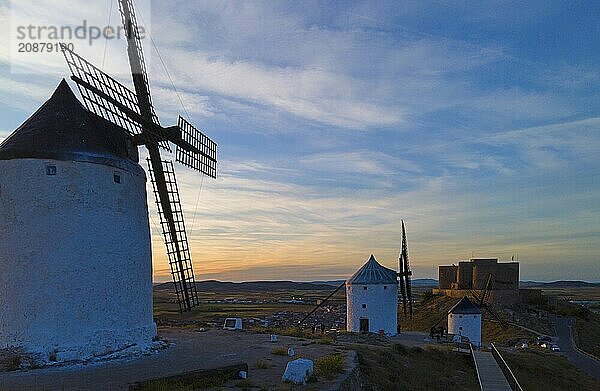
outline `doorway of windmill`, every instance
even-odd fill
[[[368,333],[369,331],[369,319],[367,318],[360,318],[360,332],[363,333]]]

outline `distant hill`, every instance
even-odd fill
[[[415,286],[433,286],[437,287],[438,283],[438,280],[434,279],[426,278],[422,278],[424,279],[413,279],[412,281],[412,285]],[[309,282],[312,284],[323,285],[323,284],[332,286],[336,286],[336,287],[342,284],[346,280],[331,280],[329,281],[317,281]]]
[[[321,285],[325,285],[332,286],[336,287],[341,285],[341,284],[345,282],[345,280],[331,280],[327,281],[315,281],[309,282],[310,284]]]
[[[520,287],[525,288],[533,287],[540,288],[572,288],[595,287],[600,287],[600,283],[593,283],[582,281],[569,281],[562,280],[558,281],[550,282],[546,282],[524,281],[520,282]]]
[[[571,281],[567,280],[562,280],[558,281],[550,282],[526,281],[520,281],[520,288],[570,288],[595,287],[600,287],[600,283],[594,283],[575,280]],[[425,287],[438,287],[438,280],[430,278],[423,278],[421,279],[412,279],[412,286]],[[335,286],[341,285],[345,280],[332,280],[330,281],[318,281],[310,282],[311,284]]]
[[[256,281],[236,283],[234,282],[222,282],[214,280],[196,282],[198,290],[221,292],[262,292],[270,290],[319,290],[330,291],[342,284],[345,280],[336,280],[305,282],[283,281]],[[520,288],[542,288],[552,289],[571,288],[600,287],[600,283],[593,283],[582,281],[558,281],[550,282],[520,281]],[[417,287],[437,287],[439,281],[435,279],[426,278],[412,280],[412,286]],[[168,282],[161,284],[155,284],[153,288],[159,290],[166,289],[172,289],[172,283]]]
[[[428,286],[437,287],[438,285],[438,280],[434,279],[426,278],[422,278],[424,279],[416,279],[412,280],[412,285],[415,286]]]
[[[309,282],[279,281],[256,281],[236,283],[234,282],[223,282],[215,280],[201,281],[196,283],[197,289],[204,291],[225,292],[261,292],[271,290],[325,290],[330,291],[344,283],[344,280],[319,281]],[[420,287],[425,286],[437,286],[437,280],[431,279],[414,279],[411,285]],[[171,282],[160,284],[155,284],[154,289],[159,290],[172,289],[173,285]]]
[[[421,287],[426,286],[437,287],[438,283],[438,280],[434,279],[426,278],[422,278],[424,279],[413,279],[412,282],[412,286],[417,286]],[[312,284],[336,286],[336,287],[340,285],[345,281],[343,280],[332,280],[330,281],[317,281],[309,282]]]
[[[236,283],[232,282],[222,282],[214,280],[196,282],[197,289],[202,291],[241,292],[250,292],[254,291],[261,292],[272,290],[332,290],[332,285],[304,282],[282,281],[257,281]],[[155,285],[154,289],[160,290],[163,289],[172,289],[173,285],[170,281],[159,285]]]

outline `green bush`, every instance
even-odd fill
[[[189,391],[219,387],[223,386],[227,381],[226,377],[217,375],[212,377],[191,380],[182,380],[160,379],[152,380],[141,383],[138,389],[144,391]]]
[[[567,317],[574,317],[585,320],[588,320],[590,316],[590,311],[585,307],[580,305],[566,304],[562,304],[557,307],[556,313],[560,315]]]
[[[304,338],[309,339],[313,337],[311,332],[308,331],[297,327],[289,327],[287,328],[278,328],[274,330],[276,334],[300,338]]]
[[[278,347],[271,350],[271,354],[275,355],[286,356],[287,356],[288,352],[289,351],[285,348],[281,347]]]
[[[335,339],[330,335],[326,335],[322,337],[317,341],[319,344],[326,345],[331,345],[335,343]]]
[[[315,375],[318,377],[323,377],[329,379],[334,378],[338,374],[344,372],[344,356],[338,353],[334,353],[318,358],[315,362]]]
[[[270,367],[270,364],[265,360],[260,360],[260,359],[256,361],[255,366],[258,369],[266,369]]]
[[[3,363],[0,362],[0,373],[3,368],[6,371],[15,371],[20,369],[23,362],[23,360],[22,356],[18,353],[14,354],[12,354],[5,358]]]
[[[438,295],[433,294],[433,291],[430,289],[431,290],[427,290],[422,294],[421,299],[422,303],[426,303],[430,301],[436,297]]]

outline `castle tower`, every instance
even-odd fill
[[[149,344],[156,333],[152,310],[152,270],[145,173],[138,163],[137,149],[114,125],[86,111],[63,80],[49,100],[0,145],[0,315],[0,348],[16,347],[35,354],[44,362],[55,356],[58,361],[86,358],[93,355],[100,355],[132,346],[143,348]]]
[[[368,261],[346,282],[347,304],[347,331],[354,332],[378,332],[382,331],[388,334],[397,334],[398,290],[397,272],[387,268],[378,263],[372,254]]]

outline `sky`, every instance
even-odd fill
[[[153,100],[162,123],[170,126],[181,112],[219,144],[219,178],[204,178],[181,166],[177,171],[197,278],[230,281],[271,280],[311,281],[347,278],[373,254],[383,264],[395,270],[401,242],[401,218],[406,222],[410,260],[415,278],[437,278],[437,266],[472,257],[495,257],[508,262],[513,255],[521,264],[521,280],[550,281],[564,279],[600,281],[600,23],[600,3],[591,1],[454,1],[154,1],[135,2],[152,39],[144,40]],[[52,25],[119,25],[116,0],[81,1],[49,0],[42,3],[0,0],[1,44],[0,57],[0,141],[47,99],[68,70],[59,53],[22,58],[14,53],[16,26],[34,23]],[[76,41],[74,49],[130,86],[124,41],[98,39],[91,45]],[[166,281],[169,276],[153,201],[149,197],[155,281]]]

